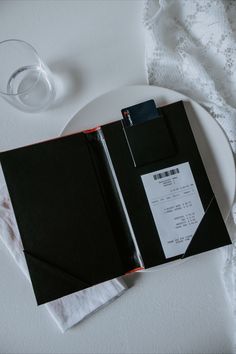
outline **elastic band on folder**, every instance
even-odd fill
[[[140,271],[144,270],[146,268],[142,267],[138,267],[136,268],[135,268],[125,273],[125,275],[126,275]]]
[[[84,130],[83,133],[88,134],[94,132],[95,132],[101,129],[101,127],[99,126],[86,130]]]
[[[100,140],[103,146],[107,159],[110,169],[116,188],[119,198],[120,202],[122,206],[123,210],[129,230],[133,243],[135,250],[135,255],[137,259],[137,262],[141,267],[142,268],[144,264],[143,261],[135,236],[133,229],[126,206],[125,202],[122,195],[115,171],[113,165],[107,145],[103,134],[102,130],[99,130],[98,135],[99,133]]]
[[[121,122],[123,130],[125,137],[130,153],[135,167],[136,167],[136,162],[132,151],[131,146],[129,142],[129,140],[127,136],[123,121],[122,119]]]

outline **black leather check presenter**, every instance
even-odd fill
[[[157,109],[153,100],[122,109],[123,119],[91,130],[1,153],[0,158],[21,237],[25,256],[38,305],[42,304],[138,269],[147,268],[196,254],[229,244],[231,242],[199,153],[182,101]]]

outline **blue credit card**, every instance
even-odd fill
[[[127,127],[130,127],[159,117],[162,116],[161,111],[160,109],[156,107],[154,100],[153,99],[122,109],[121,111],[123,118],[124,125]]]

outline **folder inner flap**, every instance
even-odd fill
[[[52,264],[59,269],[75,278],[83,277],[84,282],[93,285],[121,275],[132,269],[134,262],[132,258],[128,256],[129,249],[123,250],[124,241],[117,242],[118,238],[117,234],[121,232],[120,219],[115,203],[107,197],[111,191],[109,183],[98,146],[101,143],[95,143],[95,148],[84,133],[77,134],[1,153],[0,158],[15,214],[25,251],[38,259],[44,260],[48,264]],[[66,283],[60,282],[56,294],[49,282],[47,291],[57,298],[70,293],[71,289]],[[37,299],[40,303],[52,300],[51,296],[41,298],[38,293]],[[84,286],[78,282],[76,290],[81,290]],[[43,280],[34,290],[45,286]],[[114,215],[113,220],[108,213],[109,208]],[[127,259],[126,264],[123,263],[125,253]],[[36,280],[40,282],[43,277]],[[34,270],[36,266],[34,261]]]
[[[226,226],[224,222],[222,222],[222,217],[214,194],[209,202],[208,206],[205,211],[204,215],[195,232],[185,252],[181,258],[185,258],[191,256],[220,247],[230,244],[231,240],[228,234]]]

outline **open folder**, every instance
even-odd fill
[[[24,252],[38,305],[138,269],[147,268],[196,254],[229,244],[231,242],[204,167],[182,102],[181,101],[161,108],[158,115],[152,119],[136,124],[127,125],[121,120],[87,131],[1,153],[0,158],[18,226],[24,247]]]

